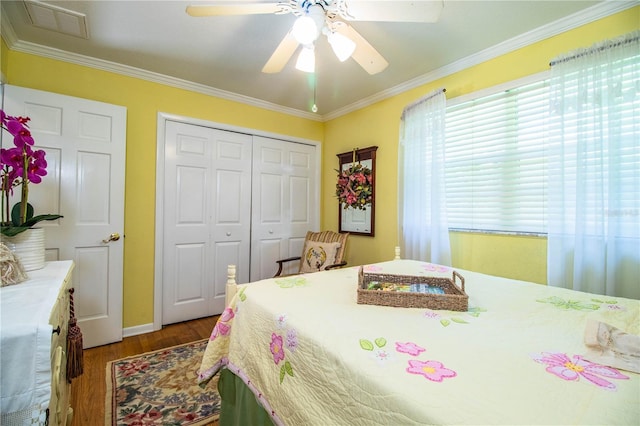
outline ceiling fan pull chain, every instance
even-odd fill
[[[314,74],[314,92],[313,99],[312,112],[317,113],[318,109],[317,104],[317,76],[318,75]]]

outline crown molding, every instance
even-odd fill
[[[13,50],[67,62],[100,70],[111,72],[198,93],[228,100],[289,115],[317,121],[321,121],[321,116],[296,109],[287,107],[258,99],[208,86],[134,67],[51,48],[27,42],[20,41],[11,46]]]
[[[380,92],[322,116],[323,121],[331,120],[418,87],[494,58],[498,57],[529,45],[543,40],[638,5],[638,0],[626,1],[608,0],[569,16],[522,34],[440,68],[393,87]]]
[[[0,33],[9,48],[17,42],[17,37],[13,28],[10,22],[4,13],[0,13]]]
[[[66,62],[140,79],[194,92],[224,99],[272,111],[316,121],[322,121],[320,115],[280,105],[243,95],[173,77],[126,65],[48,47],[33,43],[18,40],[10,23],[3,13],[2,18],[2,35],[11,50]]]
[[[68,52],[18,40],[11,24],[3,13],[1,17],[1,34],[10,49],[26,53],[119,74],[241,103],[268,110],[315,121],[325,122],[331,120],[447,76],[478,64],[567,31],[638,5],[637,0],[608,0],[587,9],[538,28],[503,42],[425,74],[323,115],[315,114],[204,85],[149,71],[108,61]]]
[[[6,14],[0,12],[0,34],[9,48],[15,41],[17,37],[16,36],[12,26],[6,17]],[[3,84],[7,83],[7,76],[0,70],[0,83]],[[0,100],[0,105],[2,103]]]

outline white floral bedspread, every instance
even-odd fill
[[[586,350],[583,338],[587,319],[603,321],[626,332],[640,335],[640,301],[595,295],[457,270],[465,278],[469,304],[468,312],[437,311],[356,304],[357,267],[284,278],[264,280],[242,286],[215,326],[202,362],[199,380],[203,385],[222,368],[228,368],[247,383],[277,424],[303,425],[508,424],[640,424],[640,378],[638,374],[592,363],[582,357]],[[411,275],[452,275],[449,268],[408,259],[365,266],[365,271]]]

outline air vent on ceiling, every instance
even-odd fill
[[[32,0],[25,0],[24,3],[30,20],[33,25],[37,27],[65,34],[88,39],[88,33],[86,19],[86,15],[53,5]]]

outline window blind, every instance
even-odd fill
[[[449,107],[446,113],[446,182],[449,228],[489,231],[539,233],[545,232],[546,216],[545,210],[547,181],[545,155],[549,106],[548,80],[528,84]]]

